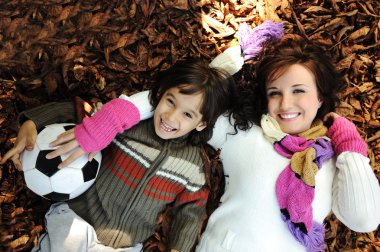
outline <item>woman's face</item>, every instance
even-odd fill
[[[280,77],[273,81],[267,83],[266,91],[268,102],[268,114],[278,122],[283,132],[294,135],[296,135],[310,128],[322,103],[319,97],[316,83],[314,75],[305,67],[299,64],[294,64],[289,67]]]

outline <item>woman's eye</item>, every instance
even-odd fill
[[[297,93],[305,93],[305,90],[300,89],[296,89],[292,92]]]
[[[280,92],[276,91],[271,91],[273,92],[270,92],[266,95],[269,97],[271,97],[280,95]]]

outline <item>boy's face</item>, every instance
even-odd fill
[[[206,123],[202,121],[202,115],[200,111],[203,99],[203,94],[199,93],[189,95],[181,94],[179,88],[174,87],[167,90],[162,97],[155,110],[154,115],[154,126],[156,134],[163,139],[174,139],[185,135],[194,130],[201,131],[206,127]]]

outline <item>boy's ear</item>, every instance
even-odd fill
[[[202,131],[203,129],[207,127],[207,123],[205,122],[200,122],[196,127],[195,129],[198,131]]]

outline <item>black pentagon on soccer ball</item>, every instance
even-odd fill
[[[93,159],[92,160],[91,162],[87,162],[86,164],[82,169],[83,174],[84,182],[86,182],[95,178],[98,171],[98,168],[99,164],[97,160]]]
[[[48,153],[52,151],[53,150],[43,150],[39,152],[36,163],[36,169],[38,170],[47,176],[50,177],[59,171],[58,166],[62,161],[61,157],[59,156],[53,159],[46,159],[46,157],[45,157]]]
[[[64,131],[67,131],[75,127],[77,125],[73,124],[71,125],[67,125],[62,127],[66,130]]]
[[[44,197],[51,200],[56,201],[65,201],[70,199],[70,195],[68,194],[62,193],[52,192],[50,193],[42,196]]]

